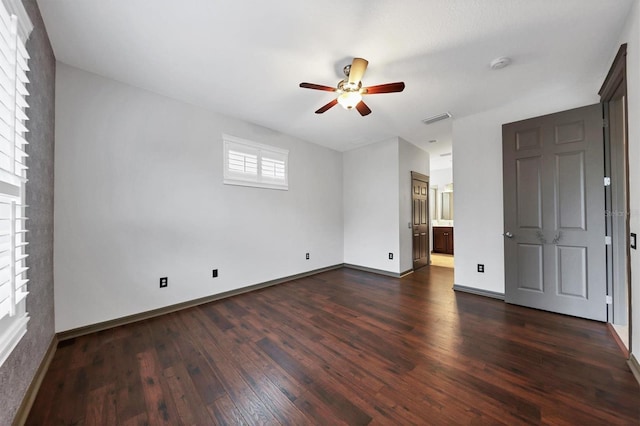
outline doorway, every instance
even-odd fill
[[[599,116],[565,120],[550,131],[533,125],[536,120],[565,115],[570,111],[523,121],[523,127],[508,129],[515,123],[503,126],[503,146],[511,142],[514,152],[521,151],[528,155],[510,154],[503,151],[505,188],[505,301],[552,311],[604,321],[610,324],[623,349],[631,348],[631,281],[629,225],[630,213],[627,94],[626,73],[626,43],[620,48],[599,93],[602,103],[589,107],[577,108],[574,112],[590,108],[599,109]],[[574,144],[588,136],[586,130],[596,123],[600,129],[602,161],[589,167],[587,162],[579,159],[581,148],[572,149],[565,153],[549,151],[546,156],[555,156],[555,165],[544,171],[542,156],[537,158],[524,151],[541,148],[542,135],[546,134],[559,147],[561,138],[568,144]],[[561,229],[563,220],[562,203],[565,203],[575,223],[567,228],[588,228],[581,225],[582,219],[604,212],[603,231],[601,235],[600,225],[588,227],[595,243],[582,246],[567,240]],[[584,191],[577,187],[567,193],[568,186],[562,182],[568,177],[571,182],[571,174],[575,175],[574,184],[584,178]],[[549,176],[553,176],[555,199],[543,193]],[[601,171],[598,183],[587,184],[589,169]],[[541,303],[530,303],[547,290],[551,290],[553,297]],[[570,157],[576,157],[575,165],[563,173],[561,169]],[[585,214],[580,214],[581,198],[585,193],[592,202],[586,202]],[[543,221],[543,205],[550,205],[554,213]],[[553,233],[551,242],[544,229],[544,222],[551,222]],[[591,288],[586,285],[595,280],[605,282],[605,288]],[[597,301],[576,310],[575,306],[590,298]],[[530,241],[515,241],[530,232],[535,239]],[[561,287],[566,281],[569,292],[565,295]],[[564,262],[568,266],[566,274],[560,271]],[[516,293],[523,295],[524,300],[512,297]],[[566,252],[566,263],[561,259],[562,251]],[[516,213],[509,218],[508,208]],[[511,231],[512,227],[518,230],[519,235]],[[604,248],[601,262],[600,247]],[[590,156],[584,150],[584,159]],[[597,256],[586,255],[595,251]],[[592,137],[598,133],[591,129]],[[604,275],[600,272],[604,263]],[[568,196],[558,195],[564,191]],[[556,296],[570,296],[563,299]],[[599,199],[603,200],[601,209]]]
[[[629,234],[630,230],[629,169],[627,119],[626,46],[624,43],[620,48],[599,93],[603,107],[605,155],[605,176],[610,179],[605,189],[606,218],[607,235],[611,237],[611,244],[607,246],[607,285],[608,303],[607,318],[619,340],[628,353],[630,347],[631,331],[631,306],[630,302],[631,282]]]
[[[420,173],[411,171],[412,183],[412,213],[413,269],[416,270],[422,267],[429,265],[429,252],[430,254],[429,244],[429,177]]]
[[[431,236],[432,240],[431,249],[431,265],[436,266],[450,268],[454,267],[454,201],[454,194],[453,171],[452,167],[447,167],[443,168],[438,168],[430,171],[430,182],[434,208],[431,219],[432,229]]]

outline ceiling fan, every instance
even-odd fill
[[[379,94],[384,93],[402,92],[405,87],[404,82],[400,82],[390,83],[366,87],[362,87],[362,78],[368,65],[368,61],[361,58],[354,58],[351,64],[344,67],[343,71],[346,77],[338,83],[337,88],[305,82],[300,83],[300,87],[310,89],[335,92],[338,94],[337,98],[315,111],[316,114],[322,114],[334,106],[338,103],[346,109],[350,110],[354,108],[363,116],[369,115],[372,111],[362,100],[363,95]]]

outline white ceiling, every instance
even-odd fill
[[[451,151],[451,120],[426,127],[420,120],[449,110],[455,119],[507,103],[517,98],[579,82],[597,91],[609,65],[618,35],[634,0],[407,0],[403,1],[367,0],[272,0],[268,1],[232,0],[38,0],[57,60],[73,66],[213,110],[341,151],[392,137],[399,136],[430,151],[438,169],[450,164],[450,158],[439,155]],[[342,70],[356,55],[370,60],[364,79],[365,86],[404,80],[407,89],[401,93],[365,96],[365,101],[374,112],[365,118],[338,106],[319,116],[313,111],[331,100],[332,93],[298,88],[301,81],[333,86],[343,77]],[[510,56],[514,63],[503,70],[490,71],[489,62],[500,56]]]

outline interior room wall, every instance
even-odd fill
[[[430,175],[430,186],[438,186],[439,191],[442,191],[444,189],[445,185],[449,184],[453,182],[453,167],[435,170],[431,170]]]
[[[343,253],[342,154],[337,152],[245,122],[227,117],[58,63],[56,111],[55,242],[55,277],[56,331],[64,331],[342,263]],[[222,133],[289,150],[289,191],[223,185]],[[168,288],[159,289],[159,277],[168,277]],[[219,277],[212,278],[213,268],[218,269]]]
[[[24,1],[24,6],[34,27],[26,46],[31,57],[28,88],[30,95],[27,100],[30,106],[27,112],[30,119],[27,123],[29,144],[26,148],[29,180],[26,185],[26,197],[29,232],[27,238],[29,243],[27,264],[29,277],[27,307],[30,317],[26,334],[0,369],[0,425],[11,425],[30,384],[54,336],[54,291],[53,272],[54,136],[55,59],[36,1]]]
[[[411,171],[429,175],[429,153],[401,138],[392,138],[387,140],[357,148],[343,153],[344,187],[344,263],[399,274],[412,269],[412,233],[408,225],[411,220]],[[389,253],[393,253],[393,260],[388,259]]]
[[[595,81],[568,87],[558,87],[553,93],[540,93],[533,97],[523,98],[501,107],[458,119],[453,120],[453,176],[455,200],[454,222],[455,226],[454,238],[455,260],[454,281],[456,285],[504,294],[504,274],[502,150],[502,124],[591,104],[599,102],[597,93],[600,83]],[[485,264],[485,273],[477,273],[477,264]]]
[[[344,192],[344,263],[395,273],[400,273],[399,250],[400,246],[398,230],[399,216],[399,182],[398,165],[399,160],[398,137],[348,151],[343,153]],[[394,253],[393,260],[388,259],[388,253]]]
[[[399,214],[400,264],[400,273],[413,269],[413,236],[412,229],[408,226],[412,221],[412,189],[411,172],[414,171],[430,177],[429,153],[422,149],[401,138],[398,138],[399,166]]]
[[[453,182],[453,167],[448,168],[433,170],[430,173],[430,186],[438,186],[438,199],[436,205],[436,210],[437,218],[441,217],[442,206],[442,202],[441,193],[445,189],[445,185],[449,184]],[[453,224],[447,221],[443,221],[443,225],[446,224],[448,225]],[[455,215],[455,209],[454,212]]]

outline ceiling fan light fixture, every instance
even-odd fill
[[[354,58],[352,63],[344,68],[345,78],[339,82],[335,89],[331,87],[317,84],[304,82],[299,84],[300,87],[310,89],[333,92],[336,94],[336,97],[314,112],[317,114],[322,114],[337,104],[348,110],[356,109],[362,117],[371,114],[371,110],[363,100],[363,95],[367,95],[402,92],[405,87],[404,82],[399,82],[363,87],[362,78],[368,65],[368,61],[362,58]]]
[[[339,95],[337,99],[339,104],[344,108],[348,110],[353,109],[362,99],[362,94],[358,91],[345,91]]]

